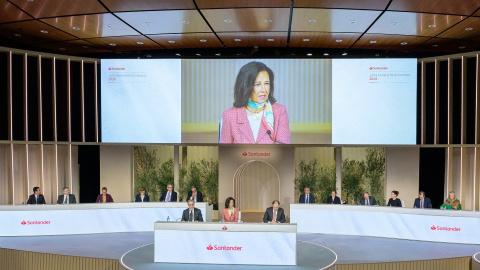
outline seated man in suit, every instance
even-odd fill
[[[425,196],[425,192],[421,191],[419,193],[419,197],[415,199],[414,204],[414,208],[432,208],[432,206],[430,198],[426,197]]]
[[[196,202],[203,202],[203,197],[201,192],[199,191],[197,191],[196,186],[192,185],[191,187],[191,191],[188,192],[188,197],[187,195],[188,200],[192,200]]]
[[[299,203],[304,203],[308,204],[311,203],[315,203],[315,198],[313,194],[310,194],[310,189],[309,187],[305,187],[304,190],[304,194],[301,194],[299,199]]]
[[[371,196],[370,197],[368,192],[365,192],[364,195],[364,197],[360,199],[360,204],[363,205],[377,205],[375,198]]]
[[[274,200],[272,203],[272,207],[267,208],[265,213],[264,215],[263,222],[266,223],[285,223],[286,221],[283,208],[279,208],[280,204],[278,200]]]
[[[27,202],[27,204],[46,204],[46,202],[43,195],[41,193],[41,189],[38,187],[34,187],[33,190],[34,194],[30,195],[29,198]]]
[[[183,211],[182,218],[182,222],[203,222],[203,219],[202,214],[200,209],[195,208],[195,202],[192,200],[188,200],[188,208]]]
[[[76,200],[75,195],[71,194],[70,195],[70,191],[68,187],[64,187],[63,192],[64,194],[58,196],[57,203],[58,204],[75,204],[76,202]]]
[[[327,204],[341,204],[341,201],[339,197],[337,196],[336,195],[336,190],[332,190],[331,193],[331,197],[330,195],[327,199]]]
[[[167,186],[167,191],[164,191],[161,196],[159,201],[162,202],[177,202],[177,193],[173,191],[173,185],[169,184]]]

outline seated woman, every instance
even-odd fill
[[[461,210],[461,206],[460,202],[457,198],[455,192],[451,191],[450,193],[449,191],[449,196],[441,206],[440,209],[446,209]]]
[[[107,189],[108,188],[104,187],[102,189],[102,194],[100,194],[97,196],[96,203],[105,203],[114,202],[112,196],[109,194],[107,194]]]
[[[401,207],[402,207],[402,205],[401,201],[398,197],[399,192],[394,190],[394,191],[391,192],[391,197],[388,202],[388,205],[386,206]]]
[[[139,194],[136,195],[135,202],[148,202],[150,201],[149,198],[148,194],[146,194],[146,189],[143,187],[142,186],[139,190]]]
[[[327,204],[341,204],[341,201],[339,197],[337,196],[336,195],[336,190],[332,190],[331,193],[331,197],[330,195],[327,199]]]
[[[224,222],[238,222],[239,216],[238,210],[235,206],[235,200],[231,197],[226,198],[225,207],[222,212],[222,218]]]

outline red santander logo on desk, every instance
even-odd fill
[[[213,250],[213,248],[211,244],[207,247],[207,250]]]
[[[462,229],[461,228],[455,227],[445,227],[437,226],[433,225],[431,228],[431,230],[436,231],[436,230],[441,231],[447,231],[458,232]]]
[[[49,224],[47,225],[51,224],[51,221],[44,220],[40,221],[27,221],[23,220],[21,223],[21,225],[40,225]]]
[[[219,246],[215,245],[213,246],[210,244],[206,249],[210,251],[214,250],[217,251],[242,251],[242,248],[244,247],[234,246]]]
[[[221,228],[223,229],[221,230],[225,230],[229,229],[225,226]]]

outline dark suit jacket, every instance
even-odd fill
[[[106,194],[106,203],[113,202],[114,202],[112,196],[110,194]],[[103,203],[103,194],[99,194],[97,197],[96,202],[97,203]]]
[[[267,208],[265,213],[264,215],[263,222],[266,223],[271,222],[273,218],[273,207],[268,207],[270,208]],[[283,208],[279,207],[278,212],[277,210],[276,222],[281,223],[285,223],[286,221]]]
[[[140,193],[136,195],[135,202],[142,202],[141,198],[141,194]],[[150,202],[148,194],[146,194],[145,193],[143,202]]]
[[[369,205],[377,205],[375,198],[371,196],[369,196]],[[362,205],[366,205],[365,203],[365,199],[363,196],[360,200],[360,204]]]
[[[76,200],[75,195],[71,194],[69,194],[68,198],[69,204],[75,204],[76,202]],[[57,200],[57,204],[63,204],[64,200],[64,196],[66,195],[63,194],[61,195],[59,195]]]
[[[201,192],[197,190],[197,193],[196,198],[197,196],[196,202],[203,202],[203,196]],[[187,199],[190,200],[190,198],[192,195],[192,191],[189,191],[188,194]]]
[[[33,194],[29,196],[29,200],[28,198],[27,204],[46,204],[46,202],[43,195],[42,194],[38,195],[38,203],[37,202],[36,197],[35,199],[35,194]]]
[[[172,191],[171,195],[170,202],[177,202],[177,193],[178,192]],[[167,194],[168,191],[164,191],[161,196],[159,201],[162,202],[166,200]]]
[[[426,208],[432,208],[432,206],[430,198],[425,197],[424,199],[424,203],[423,207]],[[416,198],[414,204],[414,208],[420,208],[420,199],[418,198]]]
[[[327,204],[341,204],[341,201],[339,197],[337,196],[336,195],[333,201],[331,196],[328,196],[327,200]]]
[[[202,214],[200,209],[194,208],[194,221],[203,222],[203,219]],[[190,221],[189,218],[189,213],[190,209],[188,208],[184,210],[182,216],[182,221]]]
[[[315,199],[314,195],[310,193],[309,196],[309,203],[315,203]],[[299,199],[299,203],[305,203],[305,194],[301,194]]]

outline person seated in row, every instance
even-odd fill
[[[202,214],[200,209],[196,208],[195,207],[195,202],[192,200],[188,200],[188,208],[183,211],[182,218],[182,222],[203,222],[203,219]]]
[[[308,204],[311,203],[315,203],[315,198],[313,194],[310,194],[310,189],[309,187],[305,187],[304,190],[304,194],[301,194],[299,199],[299,203],[304,203]]]
[[[225,202],[225,207],[222,212],[222,220],[225,222],[238,222],[239,218],[239,214],[238,210],[235,206],[235,202],[234,198],[230,197],[228,197]]]
[[[339,197],[337,196],[336,195],[336,190],[332,190],[331,193],[331,197],[330,195],[327,199],[327,204],[341,204],[341,201]]]
[[[377,205],[375,198],[371,196],[370,197],[368,192],[365,192],[364,195],[364,197],[360,199],[360,204],[362,205],[366,205],[370,206]]]
[[[150,202],[149,197],[148,193],[147,195],[146,193],[146,189],[143,187],[142,186],[139,190],[139,194],[136,195],[135,202]]]
[[[196,202],[203,202],[203,197],[201,192],[199,191],[197,191],[196,186],[192,185],[191,187],[191,191],[189,191],[187,196],[188,200],[192,200]]]
[[[402,203],[400,199],[398,198],[399,192],[395,190],[394,189],[391,193],[391,197],[388,202],[388,205],[386,206],[398,207],[402,207]]]
[[[441,206],[440,209],[446,209],[461,210],[461,205],[459,200],[458,200],[454,191],[450,191],[449,194],[448,198],[445,201]]]
[[[431,199],[425,196],[425,192],[421,191],[420,190],[418,198],[415,199],[414,206],[412,207],[417,208],[432,208]]]
[[[114,201],[111,195],[107,193],[107,188],[105,187],[102,188],[102,193],[97,196],[96,203],[108,203],[112,202],[113,203]]]
[[[266,223],[285,223],[286,221],[284,211],[284,209],[279,207],[280,206],[280,202],[278,200],[274,200],[272,203],[272,207],[267,208],[265,213],[264,215],[263,222]]]
[[[57,203],[58,204],[76,204],[76,200],[75,195],[71,194],[70,193],[69,187],[64,187],[63,190],[63,194],[58,196]]]
[[[41,191],[40,187],[34,187],[33,190],[34,193],[28,197],[27,204],[46,204],[46,202],[43,195],[42,196]]]
[[[174,192],[173,189],[173,185],[169,184],[167,186],[167,191],[164,191],[161,196],[159,200],[161,202],[177,202],[177,192]]]

